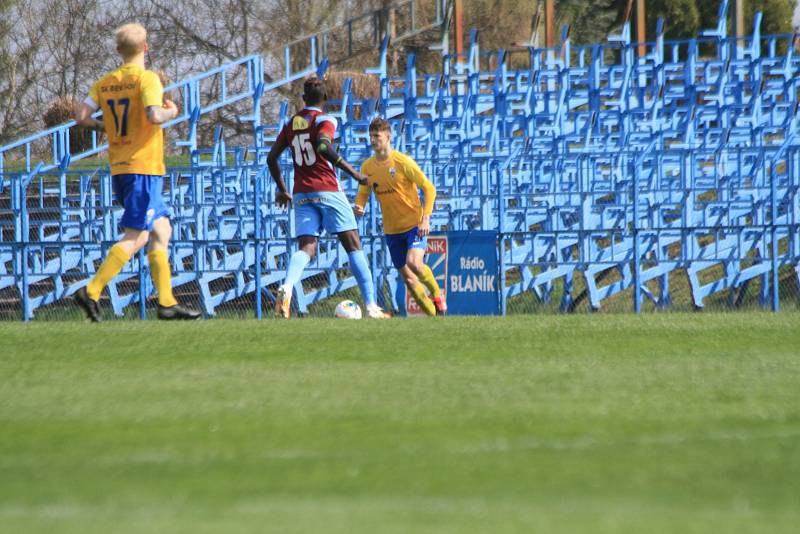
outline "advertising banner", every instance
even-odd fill
[[[449,315],[496,315],[500,313],[499,304],[499,286],[496,232],[474,231],[429,235],[425,261],[431,269],[447,299]],[[424,315],[401,281],[398,285],[397,301],[401,308],[401,313],[409,316]]]

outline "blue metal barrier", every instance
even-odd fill
[[[544,306],[556,298],[559,310],[572,312],[585,302],[594,311],[624,298],[637,313],[648,305],[658,309],[675,305],[675,280],[685,280],[693,307],[702,309],[713,295],[725,295],[734,307],[756,283],[759,304],[777,311],[781,303],[779,286],[788,271],[800,282],[800,145],[797,134],[799,62],[789,36],[760,36],[758,15],[752,37],[738,39],[726,35],[724,3],[719,26],[695,39],[665,42],[663,22],[641,58],[626,26],[606,43],[573,47],[566,31],[560,48],[481,52],[474,31],[465,58],[444,55],[441,73],[419,75],[412,55],[403,76],[390,76],[386,68],[387,40],[382,40],[378,66],[369,71],[381,79],[378,99],[357,99],[346,79],[342,101],[330,103],[340,123],[340,151],[349,161],[360,162],[370,155],[367,126],[376,112],[390,118],[396,147],[413,156],[439,189],[432,225],[440,231],[498,231],[502,311],[518,299],[530,298]],[[293,247],[291,217],[273,207],[275,190],[262,163],[278,131],[290,116],[288,105],[282,105],[277,123],[262,123],[259,100],[270,86],[261,81],[258,60],[247,58],[183,83],[184,123],[230,102],[252,99],[253,146],[228,148],[219,129],[210,148],[197,149],[192,127],[183,143],[194,149],[191,167],[170,169],[165,197],[174,210],[171,252],[175,286],[197,294],[205,314],[212,317],[222,305],[253,294],[256,317],[269,305]],[[72,171],[67,168],[71,155],[58,152],[51,162],[21,173],[1,175],[0,197],[7,198],[12,216],[0,218],[0,291],[19,295],[24,320],[77,290],[117,237],[118,210],[111,202],[110,178],[106,170]],[[334,240],[322,240],[320,252],[294,292],[299,313],[356,285],[346,270],[347,256]],[[373,201],[360,229],[379,286],[396,287],[398,280],[381,241],[382,216]],[[109,288],[112,309],[119,315],[151,294],[146,267],[135,259]],[[193,86],[228,69],[247,69],[247,88],[238,93],[222,89],[223,101],[199,105]],[[280,164],[290,182],[293,165],[286,154]],[[312,56],[308,69],[324,70],[327,66]],[[346,194],[355,195],[356,183],[344,180]],[[31,144],[16,146],[32,153]]]

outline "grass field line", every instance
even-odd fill
[[[312,521],[321,516],[336,523],[326,526],[336,532],[354,532],[363,530],[356,521],[367,519],[376,514],[423,512],[427,514],[458,514],[448,519],[458,524],[465,519],[485,521],[494,514],[513,519],[522,510],[537,514],[540,521],[554,512],[574,516],[578,510],[597,518],[612,511],[623,516],[635,517],[644,507],[649,513],[675,515],[676,511],[688,512],[674,504],[629,496],[573,496],[569,498],[541,496],[535,499],[510,495],[495,498],[467,495],[436,495],[410,496],[397,491],[370,495],[360,494],[348,496],[315,495],[309,496],[280,494],[238,499],[210,512],[199,511],[186,499],[181,497],[132,505],[72,501],[37,503],[0,503],[0,518],[11,520],[53,521],[97,519],[119,521],[131,531],[129,521],[136,521],[134,532],[146,531],[143,526],[155,526],[190,513],[195,520],[211,513],[216,515],[211,521],[237,526],[237,521],[246,521],[265,516],[272,520],[281,519],[280,524],[285,523],[287,515],[291,524],[299,521],[298,514],[310,514]],[[767,512],[752,507],[748,501],[738,500],[732,503],[705,504],[699,509],[692,509],[691,513],[719,521],[719,516],[741,520],[795,518],[797,513],[771,510]],[[261,525],[257,532],[276,532]],[[391,532],[409,532],[395,527]],[[81,532],[93,532],[97,530],[89,528]],[[617,516],[616,521],[625,521]],[[454,532],[451,528],[443,532]],[[599,531],[609,532],[608,528]]]
[[[533,450],[584,450],[600,448],[613,448],[623,446],[676,445],[705,442],[744,442],[762,440],[800,438],[800,429],[788,429],[758,432],[734,429],[700,435],[684,434],[665,434],[646,436],[629,439],[600,439],[587,436],[570,439],[522,438],[512,439],[500,438],[473,446],[444,448],[442,452],[449,454],[465,455],[509,453]],[[273,451],[264,456],[267,460],[316,460],[336,458],[349,458],[363,455],[354,450],[339,454],[321,454],[312,450],[291,450]],[[399,451],[413,456],[422,452],[417,448],[406,448]]]
[[[498,454],[540,450],[545,451],[573,451],[608,448],[656,446],[671,446],[707,442],[733,443],[738,442],[742,443],[760,440],[778,440],[800,438],[800,429],[753,431],[738,429],[728,429],[702,434],[687,434],[671,433],[647,435],[625,439],[605,439],[589,436],[552,439],[537,437],[508,439],[503,437],[473,445],[430,448],[402,447],[393,450],[391,454],[417,455],[423,452],[428,454],[463,455]],[[231,452],[193,455],[161,450],[146,450],[124,455],[102,455],[93,459],[95,463],[106,466],[124,464],[155,465],[175,464],[179,465],[203,463],[212,460],[225,462],[237,460],[236,454]],[[277,449],[264,451],[260,456],[263,461],[298,461],[341,460],[366,457],[387,452],[368,449],[351,448],[341,452],[325,452],[308,449]],[[20,458],[8,458],[13,463],[19,465]]]
[[[752,431],[737,429],[730,429],[703,434],[686,434],[670,433],[636,437],[629,439],[601,439],[589,436],[572,439],[559,439],[521,438],[509,440],[502,438],[473,447],[461,448],[452,452],[464,454],[496,453],[532,450],[584,450],[588,449],[627,446],[668,445],[680,445],[689,443],[712,442],[743,442],[761,440],[800,438],[800,429],[788,429],[765,431]]]

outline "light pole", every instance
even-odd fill
[[[644,57],[646,54],[646,23],[645,4],[645,0],[636,0],[636,15],[637,29],[638,53],[639,57]]]

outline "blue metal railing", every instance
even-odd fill
[[[373,50],[383,38],[378,33],[379,19],[386,21],[391,17],[399,18],[398,25],[406,30],[393,37],[398,41],[441,26],[449,1],[436,0],[433,18],[420,20],[418,3],[422,0],[402,0],[375,11],[349,19],[337,26],[296,40],[273,50],[282,63],[279,74],[273,78],[265,77],[265,59],[255,55],[244,57],[185,80],[169,85],[165,90],[179,93],[181,114],[175,119],[165,124],[165,128],[186,124],[187,136],[175,144],[191,151],[197,149],[197,127],[202,116],[217,110],[230,107],[245,100],[250,101],[250,113],[238,117],[242,122],[250,122],[255,132],[261,124],[261,103],[263,94],[315,73],[328,55],[329,39],[335,32],[347,31],[350,52],[357,43],[364,43]],[[99,134],[92,132],[89,149],[76,154],[70,153],[70,139],[75,133],[77,126],[74,120],[66,123],[31,135],[0,147],[0,177],[5,173],[7,161],[21,161],[23,171],[30,173],[40,158],[44,164],[42,170],[47,171],[59,167],[66,168],[72,162],[107,151],[107,145],[99,141]],[[370,21],[374,26],[365,42],[364,36],[353,34],[353,28],[365,21]]]
[[[420,75],[410,57],[404,76],[390,76],[385,68],[386,40],[375,72],[383,87],[379,99],[356,99],[348,82],[339,108],[331,110],[341,121],[340,151],[351,162],[368,157],[367,126],[377,109],[390,118],[397,146],[414,157],[439,190],[433,221],[435,229],[492,230],[499,232],[502,309],[522,296],[544,304],[559,297],[559,308],[568,312],[585,302],[593,310],[624,297],[638,313],[649,301],[659,309],[673,304],[675,276],[686,281],[692,307],[706,307],[710,297],[727,294],[731,304],[740,303],[754,283],[760,305],[776,310],[781,306],[780,283],[800,262],[800,146],[797,135],[799,61],[790,47],[781,55],[781,35],[740,39],[719,35],[701,37],[718,50],[713,57],[698,54],[698,40],[665,42],[661,31],[643,59],[633,54],[637,46],[625,32],[608,44],[574,48],[567,42],[555,50],[527,49],[528,65],[510,64],[508,52],[481,53],[474,33],[465,65],[445,60],[442,73]],[[256,293],[257,315],[282,275],[292,245],[290,216],[273,208],[274,189],[259,161],[238,156],[244,150],[267,152],[271,138],[262,135],[252,147],[227,148],[218,130],[210,161],[170,172],[166,197],[175,212],[172,252],[176,287],[196,287],[206,314],[212,316],[222,304]],[[63,165],[44,165],[2,181],[0,194],[8,194],[14,218],[0,218],[0,290],[21,295],[24,318],[76,291],[115,238],[119,213],[111,201],[110,176],[104,171],[70,171]],[[298,311],[354,285],[352,278],[339,272],[347,258],[334,242],[327,242],[306,277],[325,277],[324,287],[297,290]],[[135,262],[111,288],[111,305],[117,314],[149,293],[144,266]],[[398,284],[380,243],[381,219],[373,206],[361,232],[379,283]],[[185,109],[207,110],[219,104],[188,100]],[[284,105],[279,124],[260,124],[275,132],[290,114]],[[293,168],[287,157],[281,163],[289,179]],[[347,194],[356,192],[352,181],[344,181]],[[677,62],[664,60],[677,46]],[[608,62],[608,46],[619,52]],[[580,278],[586,291],[574,294]],[[135,291],[125,283],[139,279]]]

